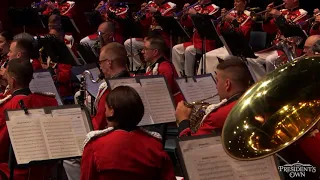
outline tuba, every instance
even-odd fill
[[[225,122],[222,132],[222,142],[224,149],[228,155],[237,160],[257,160],[274,154],[294,143],[300,138],[313,129],[320,119],[320,76],[319,72],[320,64],[320,56],[299,58],[278,68],[267,75],[248,90],[238,101],[229,114]]]
[[[207,102],[205,102],[206,100],[211,99],[217,96],[218,96],[218,93],[207,98],[197,101],[190,103],[184,102],[184,105],[189,108],[192,108],[192,112],[190,118],[190,128],[193,133],[197,131],[198,130],[200,126],[206,110],[211,104]]]
[[[88,75],[91,82],[93,83],[97,83],[102,82],[100,81],[104,79],[102,72],[99,76],[95,81],[91,72],[87,70],[86,70],[81,74],[80,81],[80,96],[78,97],[78,101],[81,106],[84,107],[85,101],[86,103],[87,95],[87,89],[86,76]]]

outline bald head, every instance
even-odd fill
[[[320,35],[313,35],[309,37],[308,37],[306,41],[304,46],[304,50],[303,50],[306,55],[309,56],[313,55],[315,53],[312,51],[312,47],[319,39],[320,41]]]
[[[101,33],[101,37],[103,41],[103,44],[107,44],[113,41],[114,37],[113,38],[114,31],[114,29],[115,31],[113,22],[107,21],[102,23],[101,23],[98,28],[98,33],[99,31]]]

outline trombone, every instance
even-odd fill
[[[264,10],[262,11],[257,13],[253,12],[250,13],[250,15],[252,18],[252,19],[256,20],[258,16],[259,16],[268,12],[270,10]],[[277,9],[284,6],[286,3],[283,3],[279,5],[272,8],[273,9]]]
[[[189,6],[184,8],[183,10],[179,12],[174,14],[174,17],[177,18],[181,16],[183,14],[190,9],[195,7],[196,6],[200,4],[201,0],[200,0],[195,3]]]

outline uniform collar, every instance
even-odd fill
[[[111,77],[112,78],[126,77],[130,77],[130,73],[126,70],[124,70],[119,73]]]
[[[150,69],[153,69],[158,62],[159,64],[164,61],[166,61],[166,60],[163,56],[161,57],[157,60],[157,61],[153,63],[148,66]]]
[[[297,7],[290,9],[287,10],[291,12],[292,12],[297,10],[301,8],[298,6]]]
[[[212,4],[211,2],[207,2],[209,3],[201,4],[202,9],[203,8],[206,7]]]
[[[31,94],[31,92],[29,88],[23,88],[21,89],[15,90],[12,94],[13,97],[17,95],[24,95],[29,96],[27,95]]]
[[[229,98],[228,97],[227,104],[228,104],[233,102],[239,99],[244,93],[245,92],[239,92],[241,93],[237,93],[232,96]]]

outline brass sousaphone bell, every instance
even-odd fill
[[[254,85],[242,96],[227,117],[222,133],[222,140],[223,146],[228,155],[238,160],[254,160],[266,157],[272,155],[285,148],[299,139],[312,129],[320,119],[320,56],[305,58],[299,58],[276,69]]]

